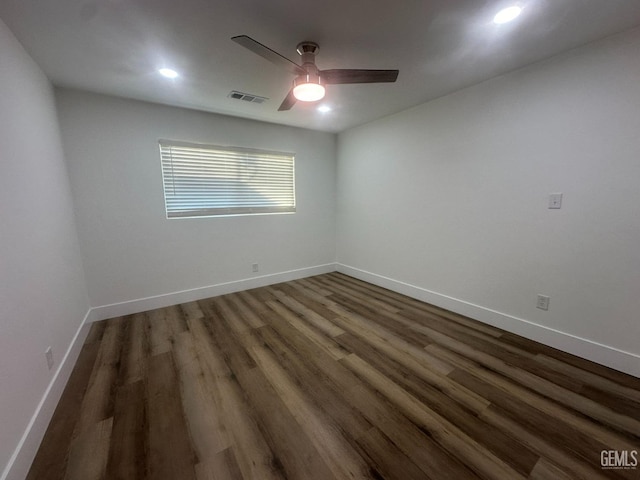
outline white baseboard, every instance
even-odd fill
[[[342,273],[454,312],[566,352],[640,378],[640,356],[633,353],[624,351],[561,331],[557,330],[516,317],[406,283],[346,265],[337,263],[336,270]]]
[[[0,476],[0,480],[22,480],[26,477],[47,429],[60,398],[75,365],[90,328],[88,321],[91,311],[89,309],[72,340],[35,411],[23,435],[6,467]]]
[[[194,301],[244,290],[265,286],[335,271],[337,266],[333,263],[282,272],[208,286],[149,297],[92,308],[88,320],[90,322],[112,318]]]

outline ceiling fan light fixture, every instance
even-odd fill
[[[364,83],[391,83],[396,81],[399,71],[395,70],[336,69],[320,70],[316,66],[315,57],[318,52],[319,46],[315,42],[305,41],[298,44],[297,50],[301,58],[301,64],[295,63],[273,50],[246,35],[233,36],[231,40],[272,63],[283,68],[296,76],[292,86],[277,111],[289,111],[297,101],[310,102],[315,102],[325,97],[325,85],[353,84]]]
[[[293,95],[298,101],[311,102],[317,101],[325,97],[325,88],[322,84],[319,76],[307,74],[297,77],[294,81]]]

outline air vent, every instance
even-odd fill
[[[260,104],[265,102],[269,98],[246,93],[235,91],[231,91],[228,97],[234,99],[252,103],[256,103]]]

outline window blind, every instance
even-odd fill
[[[164,140],[159,140],[161,159],[166,212],[168,218],[222,215],[281,213],[295,212],[295,191],[294,154],[241,148],[191,144]]]

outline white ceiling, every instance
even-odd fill
[[[315,129],[337,132],[396,112],[640,24],[640,0],[298,0],[0,0],[0,15],[55,85]],[[231,36],[246,34],[297,62],[296,44],[307,39],[321,44],[317,62],[320,69],[339,68],[400,69],[398,81],[391,84],[329,85],[324,103],[334,108],[329,114],[318,113],[315,104],[298,104],[289,112],[276,111],[291,86],[292,76],[230,40]],[[511,24],[494,25],[492,17],[501,8],[515,3],[524,7],[524,13]],[[227,98],[232,89],[270,98],[261,105]],[[167,65],[181,72],[181,78],[171,81],[159,76],[156,69]]]

